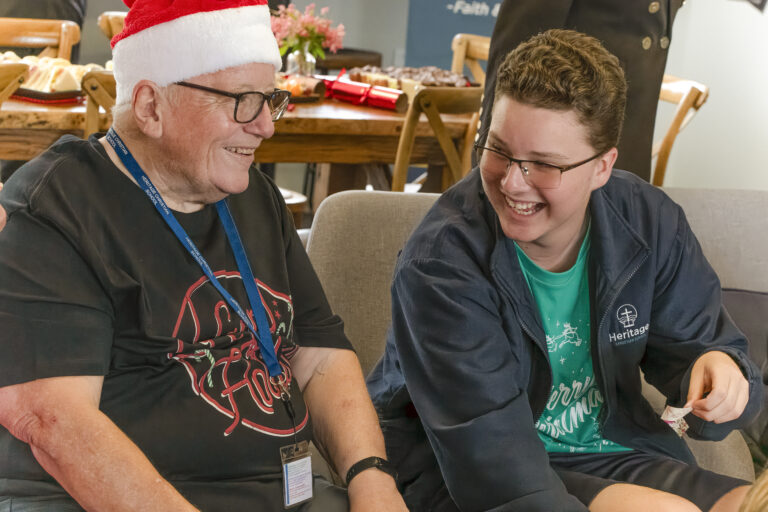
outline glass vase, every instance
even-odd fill
[[[316,70],[316,58],[309,50],[309,42],[305,43],[299,48],[289,53],[286,59],[286,74],[297,74],[307,76],[311,76],[315,74]]]

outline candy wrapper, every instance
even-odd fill
[[[407,97],[403,91],[386,87],[376,86],[360,82],[344,81],[340,80],[340,76],[335,79],[325,79],[326,91],[326,97],[332,98],[342,101],[360,105],[364,105],[391,110],[402,113],[406,111],[408,107],[408,101]]]
[[[684,418],[687,414],[691,412],[692,408],[676,408],[667,406],[661,416],[661,419],[666,423],[681,437],[685,434],[689,427]]]

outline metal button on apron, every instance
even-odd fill
[[[642,46],[644,50],[649,50],[652,44],[652,41],[650,37],[644,37],[642,40]]]
[[[667,37],[665,36],[661,38],[659,43],[661,48],[663,49],[667,49],[668,48],[670,43],[670,39]]]
[[[660,9],[660,4],[658,1],[654,1],[649,4],[649,8],[648,8],[650,13],[653,14],[659,11]]]

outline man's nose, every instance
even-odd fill
[[[252,121],[245,124],[245,130],[264,139],[268,139],[273,135],[275,130],[271,112],[266,103],[257,117]]]

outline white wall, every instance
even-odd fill
[[[316,4],[318,8],[326,6],[330,8],[328,17],[336,23],[344,23],[347,34],[343,46],[373,50],[382,53],[382,62],[384,66],[391,65],[403,65],[404,53],[406,38],[408,7],[408,0],[314,0]],[[293,0],[296,7],[303,10],[312,0]]]
[[[710,88],[710,97],[676,141],[668,164],[665,185],[710,188],[768,189],[768,12],[760,12],[745,1],[729,0],[688,0],[676,18],[666,73],[702,82]],[[658,112],[656,134],[663,133],[672,116],[673,108],[661,105]]]

